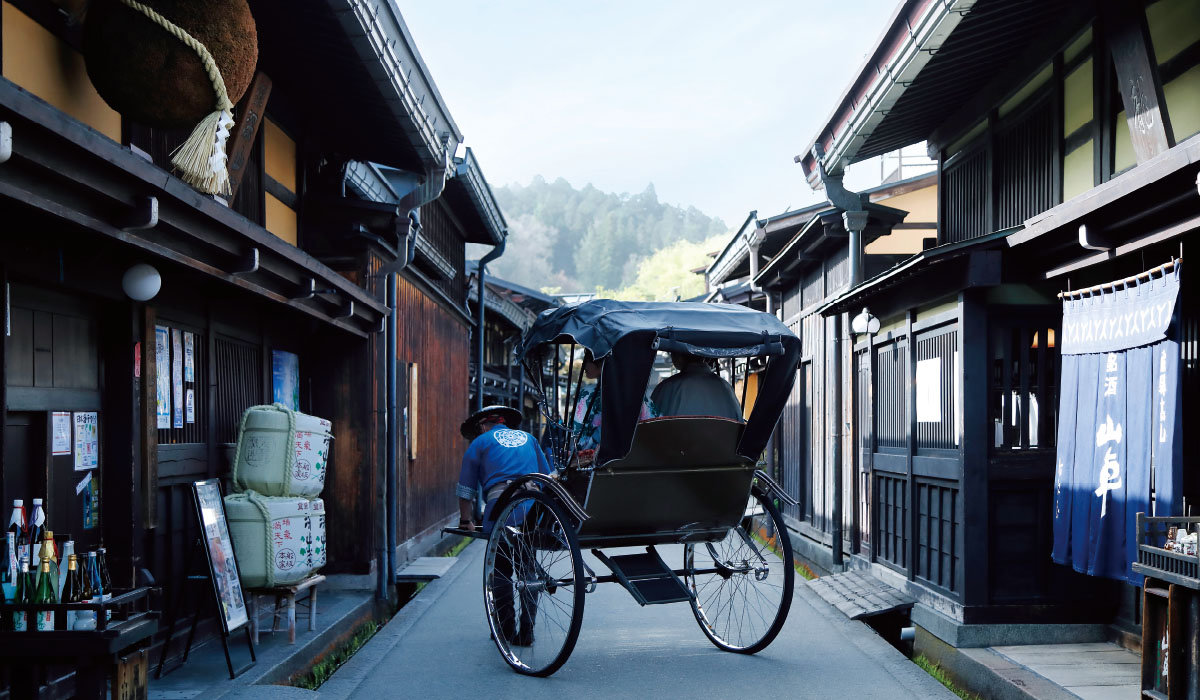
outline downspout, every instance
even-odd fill
[[[749,286],[750,293],[764,293],[767,313],[773,313],[771,296],[769,292],[765,292],[763,288],[757,284],[756,279],[759,273],[759,249],[765,238],[765,230],[761,221],[757,221],[757,211],[752,211],[749,217],[755,220],[755,228],[747,232],[744,237],[747,246],[750,271]]]
[[[479,261],[477,268],[479,285],[477,307],[476,346],[476,411],[481,410],[483,406],[484,368],[484,348],[485,306],[486,308],[485,294],[486,265],[501,256],[505,250],[507,239],[506,231],[501,231],[501,241]]]
[[[832,373],[835,378],[832,389],[833,427],[831,438],[833,489],[832,525],[831,529],[833,566],[841,566],[843,559],[843,488],[844,482],[842,452],[842,438],[846,423],[843,419],[842,386],[845,379],[842,372],[842,313],[833,316],[833,342]],[[866,198],[861,194],[846,190],[842,182],[842,175],[832,176],[825,170],[823,146],[817,142],[812,150],[817,171],[829,201],[835,206],[843,210],[842,219],[848,235],[849,288],[853,288],[863,281],[862,234],[868,220],[868,214],[865,209]]]
[[[387,442],[383,499],[385,511],[385,535],[377,555],[381,564],[378,579],[377,598],[387,600],[396,582],[397,517],[398,501],[398,467],[399,458],[397,444],[401,437],[398,398],[398,354],[397,339],[399,322],[397,308],[398,274],[412,263],[421,229],[419,208],[437,199],[444,189],[448,171],[446,167],[429,173],[423,184],[400,199],[397,205],[397,216],[404,216],[405,240],[396,259],[382,267],[377,274],[385,276],[385,302],[390,310],[385,332],[388,336],[385,354],[386,369],[385,376],[386,388],[385,433]]]

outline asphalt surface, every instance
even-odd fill
[[[755,656],[721,652],[705,638],[686,603],[641,607],[619,584],[602,584],[586,598],[582,631],[571,658],[550,678],[525,677],[512,672],[489,637],[482,596],[483,542],[470,544],[447,575],[431,583],[320,689],[321,700],[381,698],[463,698],[467,697],[578,700],[589,698],[944,698],[952,700],[956,697],[860,622],[851,621],[808,590],[806,582],[797,576],[796,593],[787,623],[773,644]],[[606,574],[606,567],[589,558],[594,570]]]

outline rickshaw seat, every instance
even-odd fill
[[[623,458],[606,463],[594,471],[584,506],[590,518],[581,525],[580,540],[594,546],[620,546],[720,539],[743,515],[756,463],[735,452],[744,424],[727,418],[706,416],[671,416],[639,422],[630,452]]]

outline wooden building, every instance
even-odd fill
[[[544,420],[536,404],[536,384],[513,353],[522,335],[542,311],[558,306],[560,302],[556,297],[489,275],[485,282],[484,313],[483,394],[482,405],[500,404],[520,408],[525,418],[524,429],[539,435]],[[478,319],[479,297],[478,261],[472,261],[468,263],[469,283],[468,296],[472,314]],[[478,372],[479,362],[474,360],[470,369],[470,406],[475,406],[480,384]],[[479,353],[476,345],[473,354]]]
[[[333,420],[334,440],[326,489],[330,553],[326,571],[387,598],[395,567],[454,510],[452,486],[463,446],[457,432],[467,400],[469,318],[466,311],[465,243],[501,243],[500,216],[472,153],[455,160],[461,136],[393,4],[332,0],[289,5],[251,0],[260,45],[256,80],[240,104],[229,150],[244,162],[236,195],[228,200],[198,193],[172,174],[167,155],[187,134],[148,128],[116,113],[98,96],[83,66],[80,28],[51,0],[6,0],[0,4],[0,128],[6,136],[0,167],[0,283],[5,293],[0,400],[0,503],[45,496],[49,526],[81,551],[106,545],[116,588],[156,581],[172,606],[196,530],[189,483],[208,477],[227,478],[240,416],[247,407],[282,398],[273,371],[282,365],[297,367],[288,396],[299,410]],[[98,418],[98,462],[85,489],[76,488],[84,474],[51,438],[57,412]],[[139,262],[154,267],[162,288],[149,302],[134,301],[121,290],[124,273]],[[165,417],[157,391],[164,374],[169,398]]]
[[[1140,593],[1134,585],[1080,573],[1052,561],[1059,406],[1063,306],[1057,293],[1125,278],[1181,256],[1200,224],[1197,182],[1200,122],[1200,7],[1186,0],[1111,3],[970,0],[941,3],[905,1],[809,148],[797,158],[813,186],[838,190],[845,166],[923,140],[938,163],[937,244],[872,278],[870,270],[821,302],[816,311],[840,330],[840,364],[850,370],[831,411],[845,429],[839,473],[842,513],[825,557],[833,566],[865,569],[917,599],[912,620],[928,634],[954,646],[986,646],[1017,637],[1025,642],[1118,639],[1136,645]],[[1183,271],[1179,321],[1183,424],[1197,388],[1195,282]],[[1183,437],[1183,495],[1194,499],[1196,446]],[[819,436],[820,424],[811,419],[800,422]],[[793,444],[804,439],[798,431],[781,439]],[[861,333],[850,332],[859,315]]]

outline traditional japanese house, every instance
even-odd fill
[[[797,158],[813,186],[838,189],[846,165],[922,140],[938,163],[937,244],[872,278],[870,269],[816,309],[841,330],[842,362],[852,370],[834,410],[845,430],[839,482],[843,489],[842,552],[831,542],[832,563],[865,570],[916,598],[917,645],[989,646],[995,643],[1117,639],[1136,647],[1141,578],[1130,573],[1133,510],[1178,513],[1181,497],[1195,498],[1195,445],[1182,439],[1182,475],[1166,427],[1188,413],[1196,387],[1194,283],[1181,265],[1164,273],[1158,264],[1178,260],[1200,221],[1196,184],[1200,123],[1200,6],[1185,0],[1110,3],[973,1],[944,3],[904,2],[810,147]],[[1114,281],[1133,305],[1138,285],[1155,294],[1182,279],[1183,292],[1146,343],[1173,342],[1161,355],[1178,355],[1179,374],[1164,372],[1160,386],[1179,386],[1179,401],[1151,417],[1149,409],[1160,405],[1148,375],[1116,416],[1146,411],[1143,421],[1125,424],[1120,455],[1163,437],[1163,447],[1131,460],[1092,460],[1091,441],[1103,456],[1117,429],[1093,424],[1118,376],[1085,379],[1073,353],[1109,353],[1104,365],[1125,367],[1125,344],[1082,350],[1078,321],[1065,324],[1059,293]],[[1088,290],[1089,305],[1102,306],[1111,286]],[[1096,544],[1090,549],[1076,538],[1091,527]],[[1151,499],[1148,470],[1154,471],[1156,494]]]
[[[244,408],[277,400],[333,421],[334,444],[326,487],[329,572],[388,597],[391,574],[418,537],[451,515],[453,471],[461,450],[456,429],[467,400],[468,324],[465,303],[465,242],[500,243],[497,211],[472,155],[453,159],[462,138],[393,4],[335,0],[289,4],[251,0],[260,50],[253,84],[233,111],[237,119],[227,146],[237,191],[228,199],[201,194],[172,174],[168,155],[186,134],[144,126],[113,110],[99,97],[83,65],[80,29],[65,8],[47,0],[0,2],[0,216],[0,281],[4,290],[3,381],[0,385],[0,503],[45,496],[49,526],[81,551],[106,545],[116,588],[156,581],[173,605],[197,527],[188,485],[199,478],[228,476],[230,453]],[[97,439],[86,460],[68,445],[72,418],[98,422]],[[141,296],[131,271],[161,283],[161,292]]]
[[[832,323],[817,312],[822,303],[846,289],[849,283],[845,210],[826,202],[761,220],[751,215],[707,270],[707,283],[712,289],[707,300],[747,305],[776,313],[803,340],[801,373],[765,459],[778,479],[801,504],[786,509],[785,516],[795,532],[794,543],[800,553],[819,568],[833,568],[833,538],[844,509],[844,485],[836,482],[835,445],[825,438],[836,428],[832,408],[836,390],[849,376],[849,364],[837,365],[837,334]],[[919,250],[936,234],[936,174],[930,173],[882,185],[863,192],[868,221],[863,233],[866,239],[864,262],[868,275],[884,270]],[[755,394],[758,367],[739,364],[733,370],[735,386],[740,396],[742,381],[748,381],[747,395]]]
[[[483,375],[482,383],[483,393],[482,405],[500,404],[520,408],[526,420],[525,429],[535,434],[540,434],[543,418],[536,404],[535,379],[525,376],[526,369],[512,353],[522,334],[542,311],[560,305],[557,298],[515,283],[488,275],[485,282],[484,311]],[[472,261],[468,263],[469,285],[469,301],[474,315],[478,318],[479,293],[478,261]],[[479,363],[475,360],[471,366],[471,407],[475,406],[480,384],[478,371]]]

